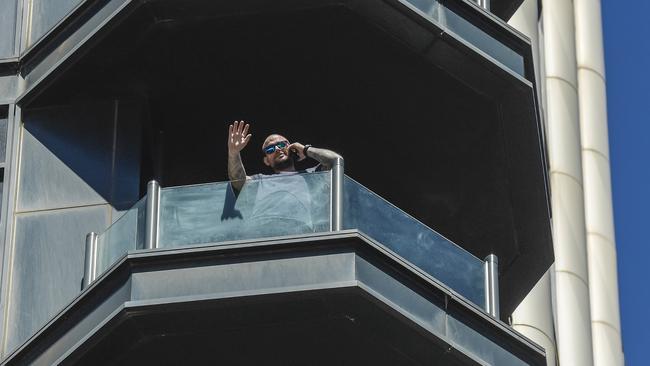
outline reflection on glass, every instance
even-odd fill
[[[344,215],[344,229],[358,229],[406,260],[421,269],[479,306],[484,308],[484,262],[464,250],[418,221],[350,178],[345,176],[344,187],[345,210]]]
[[[490,35],[451,10],[443,7],[443,15],[441,19],[443,26],[459,36],[519,75],[524,76],[524,57],[513,50]]]
[[[130,250],[141,249],[144,247],[144,236],[145,218],[146,198],[143,198],[116,221],[103,233],[98,236],[97,249],[97,276],[101,275],[104,271]]]
[[[241,191],[237,195],[228,182],[168,188],[161,190],[160,207],[160,247],[173,247],[203,243],[215,243],[236,240],[270,237],[328,231],[330,226],[330,172],[325,172],[304,174],[283,174],[247,181]]]
[[[496,60],[517,74],[525,77],[524,60],[523,56],[519,54],[466,19],[459,15],[436,0],[405,0],[409,3],[422,12],[438,26],[453,33]]]
[[[424,13],[426,15],[435,20],[438,20],[438,15],[440,4],[437,0],[408,0],[408,2]]]

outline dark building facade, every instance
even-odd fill
[[[44,1],[6,2],[0,48],[0,109],[2,189],[2,359],[5,364],[298,364],[344,364],[541,365],[546,363],[544,350],[509,327],[509,316],[553,262],[544,138],[539,116],[530,41],[505,24],[521,2],[502,0],[479,4],[458,0],[230,1],[106,0],[61,4]],[[272,178],[273,187],[300,197],[278,203],[276,219],[256,217],[263,182],[249,182],[237,195],[226,181],[226,132],[229,121],[243,119],[252,121],[253,142],[243,156],[248,172],[265,171],[256,146],[271,132],[338,151],[345,157],[331,171]]]

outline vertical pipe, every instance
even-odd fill
[[[578,81],[578,96],[580,112],[580,123],[585,214],[590,298],[592,342],[594,365],[620,366],[624,365],[619,312],[616,249],[611,190],[609,154],[605,65],[603,47],[600,0],[573,0]]]
[[[557,352],[559,365],[593,365],[593,358],[590,313],[589,275],[588,271],[581,148],[580,110],[578,100],[578,84],[575,39],[574,7],[572,1],[560,0],[545,0],[542,8],[545,68],[547,135],[553,220],[553,233],[555,261],[554,268],[554,282]]]
[[[343,220],[343,192],[344,170],[344,160],[340,157],[336,159],[331,172],[331,224],[330,222],[331,231],[338,231],[342,230]]]
[[[97,250],[97,244],[98,234],[94,232],[91,232],[86,235],[85,244],[84,274],[82,287],[85,289],[95,280],[96,276]]]
[[[475,3],[481,7],[488,11],[490,11],[491,3],[490,5],[491,0],[474,0]]]
[[[485,300],[485,306],[487,313],[498,319],[500,316],[499,294],[498,271],[498,259],[496,255],[490,254],[485,259],[485,289],[486,293]]]
[[[158,235],[159,213],[159,208],[160,186],[156,180],[152,180],[148,182],[147,188],[146,209],[145,246],[145,249],[154,249],[158,248]]]

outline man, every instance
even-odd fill
[[[263,161],[266,165],[272,168],[275,174],[294,174],[298,173],[295,168],[294,160],[292,157],[292,151],[297,157],[298,161],[301,161],[308,157],[312,158],[320,163],[318,166],[306,170],[309,172],[331,169],[337,159],[343,159],[340,155],[330,150],[314,147],[310,145],[304,145],[298,142],[289,143],[288,139],[281,135],[277,134],[272,134],[267,137],[262,145]],[[242,121],[236,121],[229,126],[228,141],[228,174],[234,188],[239,192],[247,180],[265,177],[261,174],[253,176],[247,176],[241,158],[240,153],[248,144],[252,136],[249,132],[250,125]]]
[[[232,186],[239,194],[238,200],[242,206],[250,209],[249,214],[243,216],[249,226],[247,230],[263,236],[278,236],[319,231],[329,223],[327,199],[329,180],[313,175],[306,176],[298,173],[313,172],[331,169],[338,159],[343,159],[340,155],[332,151],[295,142],[291,143],[284,136],[277,134],[269,135],[262,144],[263,162],[273,170],[272,175],[258,174],[248,176],[243,165],[240,153],[248,144],[252,136],[249,132],[250,125],[242,121],[236,121],[229,126],[228,139],[228,173]],[[316,166],[300,172],[295,169],[295,160],[302,161],[309,157],[320,163]]]

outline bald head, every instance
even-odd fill
[[[270,145],[280,141],[287,141],[289,140],[285,137],[279,134],[272,134],[268,136],[267,136],[262,145],[262,149],[263,149]]]

